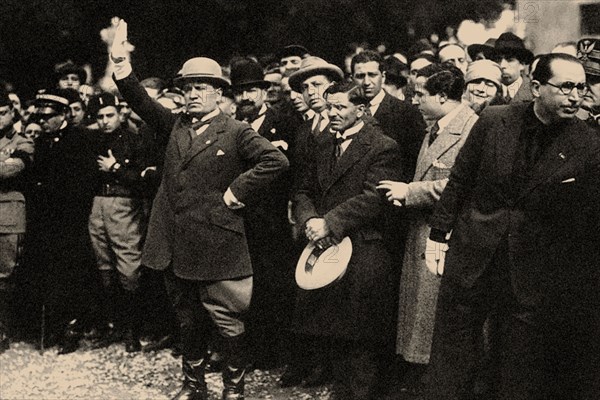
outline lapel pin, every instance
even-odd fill
[[[560,154],[559,152],[559,157],[563,160],[567,159],[566,158],[566,156],[561,152]]]
[[[206,144],[210,144],[211,142],[212,141],[208,140],[207,139]]]

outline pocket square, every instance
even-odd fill
[[[561,182],[562,183],[570,183],[575,181],[575,178],[568,178],[570,179],[566,179]]]
[[[226,154],[220,149],[219,149],[216,154],[218,156],[222,156]]]
[[[433,161],[432,166],[436,167],[437,168],[443,169],[447,169],[451,168],[439,160],[438,161],[437,159]]]

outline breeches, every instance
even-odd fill
[[[139,281],[142,245],[145,228],[145,219],[143,209],[143,200],[131,198],[113,197],[104,197],[96,196],[94,200],[88,226],[91,240],[99,270],[111,270],[116,268],[120,274],[123,285],[132,289],[136,287]]]
[[[189,359],[196,360],[202,358],[207,348],[212,326],[216,327],[219,334],[225,338],[235,338],[245,333],[245,325],[243,319],[245,313],[248,309],[251,301],[253,282],[252,276],[232,280],[210,281],[195,281],[178,278],[170,271],[166,271],[165,276],[165,284],[180,324],[184,355]]]

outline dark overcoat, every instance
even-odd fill
[[[370,125],[365,125],[352,141],[336,164],[335,160],[333,136],[329,134],[319,136],[313,160],[308,167],[302,183],[295,197],[297,222],[303,227],[310,218],[324,217],[335,238],[351,237],[353,247],[353,253],[346,273],[341,280],[326,288],[309,291],[299,290],[294,325],[295,332],[369,342],[387,342],[394,331],[395,292],[397,283],[394,279],[394,265],[382,241],[382,216],[388,201],[374,188],[381,179],[399,179],[401,172],[401,163],[398,153],[398,145],[378,129]]]
[[[486,270],[501,240],[507,235],[510,264],[510,276],[515,296],[523,304],[538,307],[560,298],[568,299],[579,298],[583,291],[592,295],[589,300],[598,297],[599,282],[598,255],[600,251],[600,139],[586,123],[575,118],[557,128],[556,138],[535,165],[524,183],[513,173],[520,135],[526,128],[527,113],[532,113],[532,103],[518,103],[507,106],[488,107],[474,126],[456,161],[448,182],[430,222],[432,228],[449,231],[453,228],[443,279],[451,279],[468,288],[474,284]]]
[[[287,168],[288,162],[285,156],[265,139],[252,130],[248,124],[234,120],[222,114],[217,115],[202,135],[198,135],[191,129],[191,119],[186,115],[175,115],[151,99],[131,73],[127,78],[116,81],[120,92],[142,119],[156,130],[159,139],[167,142],[162,181],[152,207],[147,237],[143,252],[142,264],[154,269],[165,269],[171,266],[178,277],[186,279],[207,281],[231,279],[252,275],[252,271],[245,230],[243,212],[229,209],[223,201],[223,195],[229,187],[238,200],[245,204],[251,204],[258,192],[265,190],[272,181]]]

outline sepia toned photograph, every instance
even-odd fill
[[[137,0],[1,0],[0,13],[0,400],[600,400],[600,0]]]

